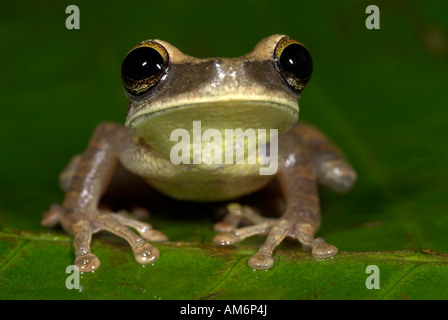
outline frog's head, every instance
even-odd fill
[[[236,58],[216,58],[198,59],[185,54],[167,42],[160,40],[147,40],[134,47],[126,56],[122,65],[122,77],[125,90],[130,101],[127,114],[126,126],[133,134],[144,138],[147,143],[159,150],[166,151],[176,142],[170,141],[170,135],[173,130],[181,128],[191,132],[193,121],[201,121],[202,131],[212,127],[222,132],[226,129],[278,129],[279,133],[286,131],[298,120],[299,109],[298,102],[301,93],[311,76],[312,68],[312,60],[308,51],[302,44],[283,35],[274,35],[261,40],[249,54]]]

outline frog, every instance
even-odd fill
[[[125,55],[120,69],[124,91],[129,101],[124,125],[111,122],[102,122],[96,127],[84,152],[74,157],[60,175],[59,182],[66,195],[61,205],[53,204],[42,220],[42,225],[49,227],[59,224],[73,239],[75,255],[74,265],[82,272],[92,272],[100,268],[100,260],[90,249],[92,236],[99,231],[107,231],[126,240],[132,249],[135,261],[142,265],[154,264],[159,258],[160,252],[154,243],[167,241],[168,237],[148,223],[121,212],[100,209],[100,201],[118,166],[139,177],[161,193],[177,200],[189,202],[227,202],[226,211],[222,219],[214,224],[215,235],[211,241],[218,246],[234,246],[252,236],[266,237],[264,242],[248,260],[248,266],[259,271],[274,267],[274,250],[287,238],[297,242],[314,257],[320,259],[330,258],[338,253],[337,247],[316,236],[321,224],[321,214],[318,188],[322,186],[342,194],[351,189],[357,180],[357,174],[340,149],[321,131],[314,126],[299,119],[299,100],[312,75],[313,61],[309,50],[300,42],[286,35],[274,34],[263,39],[248,53],[239,57],[196,58],[186,54],[165,40],[153,39],[140,42]],[[240,129],[259,128],[274,129],[277,135],[264,135],[265,146],[276,143],[275,158],[278,167],[274,174],[260,174],[260,168],[267,165],[265,161],[250,163],[172,163],[172,149],[178,141],[172,139],[172,132],[178,128],[183,128],[192,134],[191,124],[195,121],[201,121],[203,131],[212,128],[223,133],[229,128]],[[278,182],[284,202],[284,211],[275,217],[262,215],[253,207],[237,202],[241,197],[258,191],[274,180]],[[208,144],[203,140],[201,146]]]

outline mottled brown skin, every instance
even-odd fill
[[[171,64],[164,79],[157,84],[150,94],[136,97],[128,93],[131,102],[128,111],[126,126],[112,123],[102,123],[98,125],[84,153],[74,158],[60,177],[60,183],[66,194],[63,206],[53,205],[41,224],[49,226],[59,222],[66,231],[73,236],[75,249],[75,264],[84,272],[94,271],[100,266],[99,260],[90,250],[91,235],[103,229],[123,238],[130,244],[137,262],[141,264],[152,264],[159,258],[159,251],[146,241],[165,241],[167,237],[147,224],[118,213],[105,212],[98,209],[99,202],[108,185],[118,163],[131,172],[138,175],[164,193],[178,199],[203,201],[228,200],[259,190],[273,179],[278,179],[286,205],[286,211],[278,218],[262,217],[251,208],[234,203],[228,204],[228,212],[222,221],[215,225],[215,230],[221,232],[212,239],[215,243],[227,245],[236,243],[256,234],[268,235],[265,243],[249,260],[249,266],[256,269],[268,269],[274,265],[273,252],[285,237],[296,239],[306,248],[311,248],[313,256],[321,258],[330,257],[337,253],[337,248],[314,236],[321,224],[318,191],[318,183],[337,192],[344,192],[351,188],[356,180],[355,172],[336,147],[319,131],[310,125],[297,121],[299,93],[293,91],[273,66],[275,45],[286,36],[274,35],[261,41],[252,52],[239,58],[196,59],[185,55],[168,43],[157,40],[167,51]],[[243,170],[235,165],[193,167],[189,165],[173,165],[167,155],[170,139],[162,135],[156,141],[148,129],[158,125],[169,127],[171,119],[176,116],[176,112],[182,112],[180,119],[185,118],[185,126],[199,115],[213,114],[210,120],[233,111],[237,127],[246,121],[249,127],[276,128],[284,132],[278,136],[278,172],[273,176],[262,176],[254,173],[259,166],[245,165]],[[248,120],[245,111],[253,107],[270,115],[261,121],[258,113]],[[238,228],[241,221],[249,222],[250,226]],[[230,100],[237,100],[240,107],[236,110]],[[190,76],[184,80],[184,65]],[[191,73],[195,65],[202,73]],[[220,185],[210,185],[210,177]],[[242,121],[238,122],[239,112],[243,112]],[[178,186],[183,184],[187,184],[185,190]],[[177,80],[183,85],[175,86]],[[164,114],[173,115],[163,119]],[[187,106],[184,111],[178,106]],[[165,111],[160,118],[160,110]],[[129,227],[137,231],[137,236]],[[190,110],[202,110],[197,113]]]

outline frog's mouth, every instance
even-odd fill
[[[241,129],[244,133],[248,128],[260,132],[267,131],[265,141],[269,143],[271,129],[277,130],[279,134],[289,129],[298,119],[298,107],[276,102],[256,101],[226,101],[224,102],[198,103],[171,107],[156,111],[138,112],[126,121],[126,126],[132,134],[141,137],[152,147],[163,154],[168,155],[170,151],[179,141],[177,136],[179,132],[187,133],[192,144],[193,137],[198,140],[198,123],[200,127],[200,139],[203,135],[209,128],[221,134],[223,141],[227,130]],[[209,142],[201,140],[204,146]]]

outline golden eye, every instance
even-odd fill
[[[147,41],[149,42],[144,42],[130,50],[123,61],[121,71],[122,79],[124,87],[131,95],[141,95],[149,91],[162,77],[168,68],[169,64],[169,57],[167,52],[163,46],[153,41]]]
[[[288,84],[296,91],[300,93],[306,85],[311,77],[313,66],[311,55],[304,45],[297,41],[284,36],[279,42],[278,42],[274,52],[275,63],[278,69]]]

